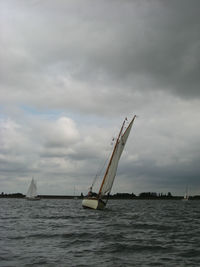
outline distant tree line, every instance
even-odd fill
[[[172,192],[168,192],[167,194],[152,192],[144,192],[139,194],[139,198],[154,198],[152,199],[157,198],[173,198],[172,194],[170,193]]]
[[[22,198],[26,196],[20,193],[17,193],[7,194],[3,192],[2,192],[0,196],[0,198],[6,197],[5,198],[7,197],[12,198]]]
[[[180,199],[184,197],[182,196],[172,196],[171,192],[165,193],[147,192],[142,192],[137,196],[133,193],[122,193],[110,194],[109,198],[112,199]],[[75,197],[71,195],[39,195],[39,197],[44,198],[50,199],[52,198],[67,199],[71,199]],[[15,193],[7,194],[3,192],[0,194],[0,198],[23,198],[26,196],[20,193]],[[200,199],[200,195],[195,195],[197,196],[190,196],[190,199]],[[85,198],[82,192],[80,196],[76,196],[76,198],[81,199]]]
[[[134,193],[128,194],[130,193],[117,193],[113,195],[110,195],[110,198],[113,199],[132,199],[136,198],[136,195]]]

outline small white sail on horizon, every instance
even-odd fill
[[[98,209],[102,209],[106,206],[112,187],[116,174],[119,161],[129,135],[134,121],[136,117],[135,115],[125,131],[124,130],[125,123],[127,119],[125,119],[123,123],[117,139],[110,159],[101,185],[98,194],[92,194],[92,192],[89,192],[89,195],[83,199],[82,206],[85,208]],[[101,199],[106,196],[107,196],[107,200],[106,202]]]
[[[34,178],[32,178],[31,183],[29,187],[26,195],[26,199],[31,200],[38,200],[40,199],[37,194],[37,190],[36,181],[35,183]]]
[[[76,194],[76,187],[74,185],[74,194],[73,199],[78,199],[77,195]]]
[[[185,191],[184,198],[183,199],[184,201],[188,201],[189,199],[189,197],[188,186]]]

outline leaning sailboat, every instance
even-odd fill
[[[99,190],[98,194],[92,193],[92,187],[90,188],[91,190],[88,194],[88,196],[84,198],[82,202],[82,206],[85,208],[96,209],[102,209],[106,206],[112,187],[116,174],[119,161],[124,148],[129,135],[134,121],[136,117],[135,115],[133,118],[126,129],[125,128],[126,118],[124,121],[121,128],[117,139],[112,153],[106,170]]]
[[[39,198],[37,194],[37,190],[36,181],[35,183],[34,178],[32,178],[31,183],[29,187],[26,195],[26,199],[29,200],[40,200],[40,196]]]

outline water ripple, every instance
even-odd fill
[[[186,204],[181,201],[125,200],[120,201],[116,200],[110,201],[108,207],[103,211],[82,210],[81,204],[79,200],[42,200],[38,202],[30,202],[19,199],[15,200],[11,199],[0,199],[1,204],[0,207],[0,266],[62,266],[141,266],[198,266],[200,259],[200,250],[198,246],[200,242],[200,235],[199,224],[200,220],[199,211],[199,201],[192,201]]]

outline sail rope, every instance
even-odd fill
[[[92,183],[91,188],[92,189],[95,184],[97,180],[100,176],[105,167],[105,166],[109,159],[111,154],[112,150],[111,150],[108,155],[103,164],[101,168],[101,164],[99,170],[97,172]],[[113,139],[112,137],[111,147],[112,149],[113,145],[114,137]]]

